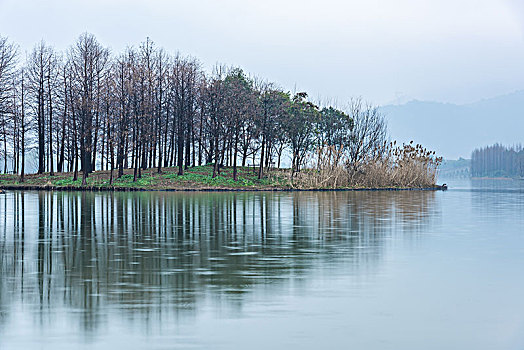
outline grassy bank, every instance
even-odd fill
[[[73,181],[73,173],[57,173],[52,176],[48,173],[26,175],[23,184],[19,180],[19,175],[0,174],[0,187],[12,186],[31,187],[80,188],[84,187],[106,189],[140,189],[151,190],[174,189],[182,190],[187,189],[208,189],[219,188],[228,189],[245,188],[270,189],[282,187],[286,187],[284,180],[275,176],[259,180],[253,168],[244,167],[238,168],[238,179],[234,182],[232,168],[222,168],[219,176],[212,178],[213,166],[201,166],[186,169],[184,175],[178,176],[178,168],[163,168],[161,174],[155,169],[142,170],[142,176],[134,182],[133,169],[125,169],[123,177],[116,178],[117,171],[113,172],[114,179],[111,185],[110,180],[110,171],[98,171],[91,173],[87,179],[87,185],[82,187],[82,173],[79,173],[77,180]]]
[[[116,178],[116,170],[113,174],[115,177],[112,184],[110,184],[110,171],[98,171],[89,175],[86,186],[82,186],[81,172],[76,181],[73,181],[73,173],[57,173],[52,176],[48,173],[26,175],[24,182],[20,182],[18,175],[0,174],[0,188],[7,189],[27,189],[82,190],[86,189],[101,190],[229,190],[300,190],[329,189],[363,189],[363,186],[341,186],[323,185],[317,182],[306,184],[296,176],[292,179],[288,169],[272,170],[264,179],[258,179],[256,171],[252,168],[246,167],[238,167],[238,181],[233,180],[233,169],[228,167],[222,168],[219,176],[212,178],[213,166],[200,166],[187,169],[182,177],[178,175],[178,168],[163,168],[161,173],[157,173],[157,169],[147,169],[142,171],[142,177],[133,182],[133,169],[126,169],[122,177]],[[412,186],[387,186],[391,189],[410,188],[421,188]],[[425,186],[424,188],[440,189],[436,186]],[[374,186],[370,188],[387,188],[384,186]]]

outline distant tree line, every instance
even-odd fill
[[[171,55],[148,39],[135,48],[131,47],[121,53],[113,54],[92,35],[84,32],[66,52],[58,52],[42,40],[22,62],[17,46],[0,35],[0,160],[0,171],[20,174],[20,181],[24,181],[26,157],[30,149],[38,155],[38,173],[73,172],[74,181],[81,176],[84,185],[90,173],[96,170],[111,170],[111,178],[122,176],[124,169],[133,169],[134,179],[140,178],[144,169],[153,168],[160,173],[164,167],[177,167],[181,176],[188,167],[205,164],[214,164],[213,178],[218,175],[222,166],[233,166],[235,180],[238,166],[257,165],[259,178],[263,177],[267,168],[281,166],[283,154],[290,155],[292,172],[299,172],[318,148],[327,147],[343,152],[355,164],[380,150],[386,142],[386,124],[376,108],[354,99],[345,111],[329,106],[321,107],[309,100],[307,94],[286,92],[274,84],[246,75],[240,68],[217,66],[212,73],[206,73],[197,59],[179,54]]]
[[[524,151],[521,145],[509,147],[498,144],[488,146],[483,148],[475,149],[472,154],[471,167],[471,175],[474,177],[498,176],[505,177],[524,177]]]

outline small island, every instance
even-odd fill
[[[216,66],[212,72],[205,71],[197,59],[178,54],[172,55],[157,46],[148,38],[137,47],[131,47],[120,53],[112,53],[91,34],[84,32],[66,52],[59,52],[42,40],[22,62],[16,45],[1,37],[0,45],[5,53],[5,79],[1,79],[0,93],[6,104],[0,119],[0,182],[1,189],[85,190],[314,190],[381,189],[440,189],[436,184],[437,169],[442,159],[421,145],[412,143],[398,145],[389,139],[386,119],[377,106],[353,97],[342,108],[336,104],[313,101],[306,92],[291,92],[263,79],[246,73],[239,67]]]
[[[19,175],[7,174],[0,174],[0,190],[43,190],[102,191],[299,191],[322,190],[411,190],[415,189],[426,190],[443,190],[446,186],[440,185],[419,183],[415,186],[408,184],[378,184],[374,187],[358,185],[351,185],[347,182],[341,181],[339,186],[329,183],[318,183],[323,173],[311,169],[305,170],[293,176],[290,169],[271,169],[265,177],[260,179],[258,169],[254,167],[238,167],[236,181],[233,176],[234,169],[230,167],[222,167],[218,175],[213,177],[214,165],[198,166],[186,169],[183,175],[178,175],[178,168],[174,167],[163,168],[161,172],[156,169],[143,169],[140,179],[134,180],[133,169],[126,169],[123,175],[112,180],[111,171],[96,171],[90,174],[84,186],[80,177],[73,181],[74,173],[56,173],[52,175],[48,173],[26,175],[24,182],[19,182]]]

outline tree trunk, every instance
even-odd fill
[[[263,175],[263,165],[265,153],[265,143],[266,145],[265,135],[264,135],[262,140],[261,149],[261,154],[259,162],[260,162],[259,167],[258,179],[262,179]],[[255,166],[255,164],[252,165]]]
[[[234,181],[237,181],[237,163],[238,145],[238,132],[235,136],[233,160],[233,177]]]

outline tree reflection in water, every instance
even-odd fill
[[[407,238],[429,224],[430,214],[436,209],[434,192],[308,192],[286,193],[139,193],[11,192],[0,200],[0,327],[8,321],[14,303],[28,305],[41,323],[51,324],[57,310],[65,310],[79,318],[81,331],[94,332],[104,323],[104,317],[110,312],[118,312],[130,319],[159,320],[197,312],[201,301],[208,298],[240,312],[246,295],[259,286],[277,296],[298,280],[306,284],[309,276],[322,269],[329,269],[330,274],[350,274],[361,269],[369,269],[379,263],[384,251],[386,238],[397,233],[399,226]]]

